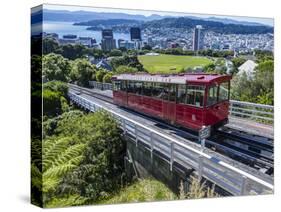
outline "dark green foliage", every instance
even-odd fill
[[[104,83],[111,83],[111,79],[113,75],[113,73],[112,72],[108,72],[108,73],[104,75],[103,80]]]
[[[157,29],[165,27],[166,28],[195,28],[196,25],[202,25],[205,30],[208,30],[213,31],[218,33],[231,34],[254,34],[273,33],[273,27],[265,26],[247,26],[239,24],[225,24],[220,22],[203,20],[201,19],[193,19],[186,17],[180,17],[176,18],[170,17],[172,18],[167,18],[145,22],[142,26],[144,28],[155,28]]]
[[[147,44],[146,43],[142,49],[143,50],[148,50],[148,51],[152,50],[152,47],[149,45]]]
[[[68,206],[86,204],[95,201],[120,188],[121,178],[124,168],[125,143],[121,137],[122,133],[113,117],[106,112],[102,111],[86,115],[80,111],[69,111],[57,117],[44,122],[44,128],[46,135],[43,142],[43,170],[41,171],[34,168],[33,175],[39,174],[43,175],[43,184],[44,206],[49,207]]]
[[[51,38],[47,38],[49,37],[43,39],[43,54],[45,54],[54,53],[58,51],[59,45],[58,43],[55,39]]]
[[[213,73],[215,71],[215,67],[216,68],[214,63],[211,63],[205,66],[204,67],[204,72],[209,73]]]
[[[129,73],[134,73],[138,72],[137,68],[130,67],[121,65],[121,66],[118,67],[115,72],[116,74]]]
[[[138,60],[137,56],[133,55],[127,55],[120,57],[116,57],[111,60],[111,62],[110,62],[114,70],[116,70],[119,66],[124,65],[122,66],[127,66],[135,68],[139,71],[144,71],[143,66]]]
[[[54,116],[60,114],[62,110],[61,111],[60,96],[61,98],[60,93],[56,92],[47,89],[43,90],[43,114],[47,116]]]
[[[257,60],[260,62],[267,60],[274,60],[273,52],[272,51],[262,50],[256,50],[254,51],[256,58],[257,56]]]
[[[64,58],[63,56],[56,54],[53,53],[43,56],[43,75],[47,81],[58,80],[65,82],[68,82],[69,80],[69,75],[71,68],[71,66],[69,60]]]
[[[43,86],[43,114],[46,116],[55,116],[60,114],[63,112],[67,111],[69,108],[66,98],[67,98],[68,88],[67,84],[59,81],[49,81],[51,82],[44,83]]]
[[[59,53],[64,57],[73,60],[80,58],[82,58],[86,55],[87,51],[87,48],[84,46],[79,44],[71,45],[73,44],[69,44],[65,45],[62,45],[58,51],[56,52]]]
[[[85,59],[76,59],[72,64],[72,69],[70,75],[71,80],[73,81],[77,81],[77,84],[82,86],[87,87],[89,86],[89,81],[94,79],[95,74],[96,70],[95,66]]]
[[[103,69],[99,69],[96,73],[95,77],[97,82],[103,82],[104,75],[105,76],[108,72],[107,71]]]
[[[105,55],[103,51],[104,50],[93,48],[88,48],[87,51],[89,55],[93,56],[98,59],[99,58],[103,58]]]
[[[197,55],[199,56],[216,57],[221,57],[225,58],[234,56],[234,52],[230,50],[217,50],[207,49],[198,51],[198,52],[190,50],[183,50],[180,48],[166,48],[168,49],[153,50],[157,53],[162,54],[182,55],[186,55],[193,56]]]
[[[237,100],[253,102],[257,103],[273,105],[274,101],[274,63],[272,60],[268,60],[261,63],[256,67],[256,71],[253,77],[247,77],[246,74],[239,76],[234,77],[232,84],[232,98]]]
[[[65,177],[59,188],[59,193],[68,194],[79,194],[94,201],[110,192],[112,192],[120,186],[121,179],[121,175],[123,171],[123,161],[125,146],[123,139],[121,137],[121,132],[113,118],[108,113],[102,112],[95,112],[97,113],[84,116],[82,121],[75,124],[75,132],[71,135],[77,137],[82,134],[87,136],[88,145],[84,155],[85,157],[81,165],[76,169]]]
[[[93,26],[93,30],[94,28],[96,31],[98,25],[108,26],[112,27],[114,25],[118,26],[120,25],[137,24],[141,22],[137,20],[127,19],[122,19],[118,18],[116,19],[99,19],[91,20],[83,22],[74,23],[74,25],[87,26]],[[92,29],[91,27],[88,29]],[[103,28],[98,28],[101,29]]]
[[[241,57],[237,57],[235,58],[234,58],[230,61],[232,61],[234,66],[236,69],[240,67],[242,64],[246,62],[246,59]]]
[[[37,55],[33,55],[31,59],[31,68],[32,72],[31,76],[32,86],[35,82],[39,83],[37,82],[41,83],[42,81],[42,57]]]
[[[43,89],[47,89],[55,92],[59,92],[60,94],[61,95],[65,97],[65,98],[67,97],[68,89],[68,85],[66,83],[59,81],[49,81],[51,82],[47,82],[43,84]]]
[[[232,73],[234,74],[238,72],[238,68],[244,63],[246,62],[246,59],[241,57],[236,57],[232,59],[231,60],[233,64],[233,69]]]
[[[114,49],[110,51],[109,56],[113,57],[112,56],[114,57],[115,56],[122,56],[122,51],[117,49]]]

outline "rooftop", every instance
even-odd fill
[[[128,80],[139,81],[156,82],[169,83],[182,84],[186,84],[190,83],[195,84],[199,83],[202,84],[209,84],[217,82],[219,83],[225,81],[229,81],[232,77],[228,75],[208,74],[201,74],[203,73],[197,74],[185,74],[169,75],[149,74],[139,73],[141,74],[125,74],[115,75],[113,76],[113,80]]]

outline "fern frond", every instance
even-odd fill
[[[81,155],[85,147],[85,145],[83,144],[79,144],[71,146],[68,148],[63,152],[59,155],[58,156],[56,160],[54,161],[52,165],[55,166],[59,166],[63,164],[68,163],[78,165],[80,163],[81,159],[80,157],[76,157]]]
[[[46,140],[43,142],[43,171],[47,170],[53,163],[62,151],[63,152],[68,147],[70,140],[69,138],[61,138],[56,140],[52,139]]]
[[[61,138],[63,139],[51,140],[46,140],[44,143],[44,148],[43,153],[44,151],[43,162],[43,191],[46,192],[56,189],[57,186],[62,179],[65,174],[75,168],[79,165],[83,158],[82,152],[84,151],[86,144],[78,144],[70,146],[71,138]]]
[[[31,182],[32,186],[33,186],[39,189],[40,191],[42,187],[42,174],[38,168],[37,169],[36,165],[32,163],[31,166]]]

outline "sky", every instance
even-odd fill
[[[88,7],[76,6],[56,5],[44,5],[44,9],[59,10],[77,11],[81,10],[85,11],[104,12],[123,13],[132,14],[136,15],[136,14],[140,15],[149,16],[152,14],[156,14],[164,16],[164,15],[175,16],[194,16],[202,18],[214,17],[221,18],[227,18],[239,21],[242,21],[255,22],[267,25],[273,26],[275,21],[271,18],[248,17],[238,16],[227,16],[223,15],[205,14],[188,13],[170,12],[149,11],[145,10],[136,10],[120,9],[106,8]]]

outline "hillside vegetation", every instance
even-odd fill
[[[124,188],[117,193],[116,193],[108,198],[101,201],[98,203],[104,204],[125,203],[139,202],[150,201],[171,200],[173,200],[178,199],[176,195],[168,188],[162,183],[154,179],[140,179],[133,183],[129,186]]]

